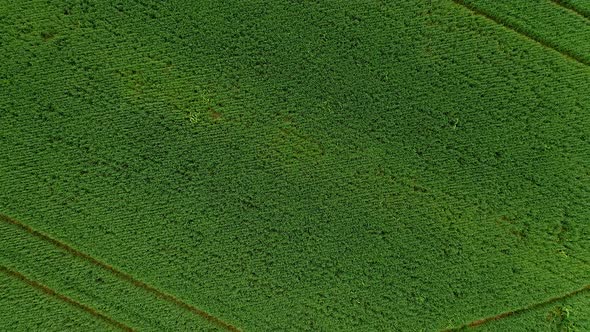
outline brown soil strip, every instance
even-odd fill
[[[0,214],[0,220],[17,226],[30,234],[47,242],[73,255],[109,271],[113,274],[121,279],[131,283],[135,286],[146,290],[154,294],[160,298],[176,305],[201,317],[208,321],[229,331],[239,332],[240,329],[210,314],[179,299],[144,282],[137,279],[131,275],[121,271],[108,264],[101,261],[72,247],[67,244],[56,239],[48,235],[36,230],[21,222],[3,214]]]
[[[501,313],[497,315],[475,320],[457,327],[443,330],[442,332],[448,332],[459,331],[468,327],[477,327],[484,324],[502,319],[508,317],[513,316],[532,310],[537,309],[548,304],[551,304],[566,298],[572,297],[581,293],[585,292],[590,291],[590,285],[586,285],[586,286],[560,296],[550,298],[544,301],[536,303],[531,304],[521,308]]]
[[[574,14],[583,18],[588,19],[586,20],[590,19],[590,17],[586,14],[580,11],[573,5],[567,2],[561,1],[563,0],[549,0],[552,2],[559,6],[560,6],[567,9]]]
[[[463,0],[451,0],[456,4],[465,8],[475,14],[486,18],[499,25],[500,25],[533,41],[545,48],[557,52],[566,58],[584,65],[590,66],[590,61],[568,51],[555,46],[523,29],[494,15],[493,13],[488,13],[483,11],[471,4],[467,3]]]
[[[73,299],[61,294],[46,286],[38,282],[28,278],[22,274],[16,271],[0,265],[0,272],[15,278],[33,287],[42,291],[47,294],[65,302],[89,314],[102,320],[111,325],[124,331],[135,331],[132,328],[104,314]]]

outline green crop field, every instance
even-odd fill
[[[207,1],[161,0],[0,0],[0,331],[590,331],[590,2],[586,0],[431,0],[393,1],[365,0]]]

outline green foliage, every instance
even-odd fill
[[[247,331],[429,331],[451,327],[563,294],[590,282],[586,267],[590,258],[590,160],[587,147],[590,136],[590,69],[451,1],[420,2],[354,1],[65,1],[12,1],[0,3],[0,148],[0,211]],[[183,329],[198,320],[99,269],[3,225],[0,262],[87,304],[144,330]],[[518,5],[520,16],[510,21],[545,38],[550,27],[569,25],[562,38],[551,33],[551,43],[586,57],[588,27],[580,24],[579,17],[543,2],[541,7]],[[509,6],[501,2],[488,8],[502,18]],[[22,317],[33,320],[39,311],[33,308]],[[98,277],[111,286],[101,288]]]
[[[552,328],[556,331],[563,332],[570,332],[575,331],[574,325],[573,321],[570,320],[571,308],[558,306],[548,313],[547,319]]]

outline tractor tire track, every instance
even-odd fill
[[[45,285],[29,278],[19,272],[0,265],[0,272],[17,279],[24,283],[62,301],[83,311],[95,317],[100,319],[117,328],[124,331],[135,331],[134,329],[94,309],[84,304],[64,295],[59,293]]]
[[[97,259],[72,247],[65,243],[35,229],[15,219],[0,213],[0,220],[17,226],[30,234],[55,246],[73,255],[89,262],[97,266],[107,270],[119,278],[156,295],[158,297],[197,315],[210,322],[229,331],[238,332],[242,330],[202,310],[179,299],[174,296],[156,288],[144,282],[137,279],[131,275],[121,271],[108,264]]]
[[[473,5],[468,3],[463,0],[450,0],[458,5],[467,9],[476,15],[481,16],[493,22],[498,25],[502,26],[542,46],[543,48],[552,50],[560,54],[566,58],[586,66],[590,66],[590,61],[568,51],[555,46],[539,37],[519,27],[496,16],[492,13],[485,12]]]
[[[553,297],[543,301],[531,304],[521,308],[509,311],[504,312],[496,315],[483,318],[475,320],[471,322],[456,327],[443,330],[440,332],[450,332],[459,331],[469,327],[477,327],[490,322],[517,315],[532,310],[537,309],[548,304],[550,304],[585,292],[590,291],[590,284],[582,287],[573,291],[560,296]]]
[[[567,2],[565,2],[561,0],[550,0],[550,1],[559,6],[568,10],[574,14],[587,20],[590,20],[590,17],[586,14],[582,12],[577,8],[573,5]]]

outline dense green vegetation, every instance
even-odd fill
[[[546,1],[536,9],[521,5],[515,19],[502,1],[486,9],[559,47],[550,48],[452,1],[225,1],[101,1],[67,0],[50,2],[36,0],[0,3],[0,150],[8,152],[0,161],[0,212],[5,214],[246,331],[308,330],[313,331],[428,331],[449,328],[564,294],[590,283],[590,116],[590,68],[561,53],[562,48],[587,59],[590,28],[580,17]],[[0,224],[0,265],[9,267],[139,330],[208,328],[205,322],[109,273],[8,224]],[[19,311],[23,321],[39,322],[41,312],[53,311],[29,302]],[[521,316],[493,323],[523,329],[535,319]],[[10,283],[6,289],[30,299],[27,288]],[[567,29],[563,39],[549,31],[553,26]],[[63,315],[84,321],[84,311],[75,317],[64,304]],[[0,318],[14,312],[0,305]],[[577,318],[589,316],[581,304]],[[0,327],[13,325],[3,318]]]

